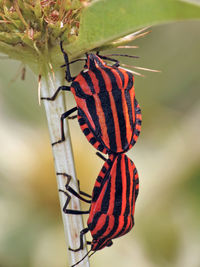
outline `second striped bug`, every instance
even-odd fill
[[[71,248],[69,249],[75,252],[83,249],[84,244],[83,237],[89,230],[92,236],[92,241],[86,243],[92,247],[88,253],[96,251],[112,245],[112,240],[128,233],[134,225],[134,219],[135,203],[138,195],[139,187],[139,180],[136,168],[133,162],[124,154],[118,155],[110,155],[108,159],[105,162],[96,180],[91,199],[90,201],[81,196],[82,195],[89,197],[89,195],[82,192],[79,193],[75,192],[69,185],[69,178],[66,187],[66,191],[60,190],[62,192],[67,196],[66,204],[63,208],[63,212],[69,214],[83,214],[90,213],[87,222],[88,227],[83,229],[80,233],[80,246],[77,248]],[[71,210],[67,208],[70,198],[68,192],[88,203],[91,203],[90,209],[87,211]],[[87,255],[76,264],[72,265],[74,266],[81,262]],[[61,174],[59,175],[64,175],[70,178],[65,174]]]

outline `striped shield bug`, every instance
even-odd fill
[[[96,180],[93,191],[91,201],[87,200],[85,201],[91,203],[89,211],[68,210],[67,207],[69,201],[68,197],[63,210],[64,213],[73,214],[81,214],[90,213],[87,222],[88,227],[83,229],[80,233],[80,245],[77,249],[68,248],[75,252],[83,249],[83,236],[90,231],[92,236],[92,242],[87,242],[91,247],[90,251],[96,251],[112,245],[112,239],[122,236],[129,232],[134,225],[134,218],[135,202],[137,198],[139,189],[139,180],[136,168],[133,162],[124,154],[117,155],[110,155],[108,159],[105,162]],[[83,200],[85,199],[70,187],[66,185],[66,190],[70,192],[75,196]],[[59,190],[68,196],[70,195],[67,192],[63,190]],[[85,258],[73,265],[75,266]]]
[[[70,71],[69,64],[82,59],[78,59],[69,63],[68,56],[64,50],[61,43],[61,50],[64,56],[66,69],[66,81],[71,82],[71,86],[60,86],[52,97],[43,97],[40,99],[53,100],[54,101],[60,90],[71,91],[74,95],[77,106],[61,115],[61,139],[53,143],[52,146],[65,140],[64,127],[63,122],[65,118],[70,116],[73,112],[78,111],[78,120],[81,128],[88,140],[95,148],[104,153],[122,153],[130,149],[136,142],[141,130],[141,109],[135,97],[134,81],[134,77],[132,73],[120,67],[118,60],[97,54],[86,54],[86,62],[83,70],[76,77],[72,77]],[[116,62],[111,66],[106,63],[103,59],[108,60]]]

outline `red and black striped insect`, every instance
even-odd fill
[[[75,60],[69,63],[67,55],[62,46],[62,41],[61,44],[61,50],[64,56],[66,69],[66,81],[71,82],[71,86],[60,86],[52,97],[48,98],[41,98],[54,101],[60,90],[71,91],[74,95],[77,105],[77,106],[61,115],[61,140],[53,143],[53,145],[61,142],[65,140],[65,136],[63,126],[64,119],[74,112],[78,110],[78,120],[81,128],[88,140],[95,148],[104,153],[122,153],[130,149],[135,143],[140,133],[142,120],[140,107],[135,97],[134,80],[134,76],[129,72],[119,67],[119,63],[118,60],[99,55],[100,54],[86,54],[85,70],[81,71],[76,77],[72,77],[70,71],[69,64],[82,59]],[[114,61],[114,65],[110,66],[103,61],[103,59],[107,60]]]
[[[87,222],[88,227],[83,229],[80,233],[80,247],[75,249],[69,249],[76,252],[83,249],[83,236],[90,230],[92,237],[92,242],[86,242],[91,245],[91,251],[96,251],[108,246],[108,247],[112,245],[112,239],[122,236],[129,232],[134,225],[134,220],[135,202],[137,198],[139,189],[139,180],[136,168],[133,162],[124,154],[120,154],[118,155],[110,155],[104,164],[96,180],[93,191],[91,201],[85,199],[72,189],[67,182],[66,190],[70,192],[77,197],[88,202],[92,202],[89,211],[70,210],[66,208],[69,202],[69,195],[66,191],[60,190],[60,191],[65,193],[68,198],[63,209],[64,213],[73,214],[81,214],[90,213]],[[77,262],[74,266],[84,259]],[[85,196],[89,196],[86,193]]]

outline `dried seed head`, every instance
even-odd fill
[[[0,51],[4,52],[3,47],[14,50],[17,46],[19,52],[20,46],[22,50],[28,48],[30,53],[35,54],[39,51],[43,54],[44,49],[48,49],[52,47],[60,41],[60,39],[65,40],[66,43],[70,43],[78,35],[79,27],[80,13],[85,6],[90,3],[90,0],[34,0],[36,1],[28,0],[2,0],[0,3]]]

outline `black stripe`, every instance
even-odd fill
[[[95,243],[99,245],[96,245],[95,250],[97,250],[101,249],[106,246],[108,245],[106,244],[110,241],[113,242],[111,240],[107,240],[107,238],[102,238],[98,239]]]
[[[96,180],[97,182],[101,183],[103,179],[101,176],[98,176]]]
[[[131,219],[130,224],[128,228],[124,233],[125,235],[127,233],[133,228],[134,224],[134,220],[132,215],[131,214]]]
[[[140,189],[136,189],[135,192],[135,203],[137,199],[138,198],[139,190]]]
[[[93,137],[88,141],[93,145],[97,142],[96,138]]]
[[[97,233],[93,235],[93,238],[96,239],[101,238],[101,237],[107,229],[109,224],[109,216],[106,216],[106,222],[105,223],[99,231],[97,231]],[[103,216],[105,216],[104,213]]]
[[[126,90],[130,90],[133,86],[133,75],[129,72],[127,72],[127,74],[129,78],[127,86],[125,89]]]
[[[140,131],[136,129],[135,131],[135,135],[138,136],[140,135]]]
[[[102,191],[103,186],[104,186],[106,182],[107,184],[105,189],[105,193],[104,196],[105,198],[105,194],[106,194],[109,181],[107,180],[110,180],[110,172],[111,166],[109,166],[109,169],[108,167],[107,172],[104,177],[99,176],[98,175],[97,180],[101,185],[98,187],[94,187],[92,195],[92,203],[96,202],[98,198]],[[106,204],[109,205],[109,202]],[[102,208],[101,211],[102,212],[103,212]],[[108,163],[108,160],[107,161]],[[110,194],[109,195],[110,197]]]
[[[116,177],[112,177],[112,179],[115,179],[115,199],[113,213],[114,216],[121,215],[122,201],[122,186],[123,186],[122,182],[121,165],[121,155],[119,155],[117,159],[116,173]]]
[[[139,193],[139,189],[140,188],[136,189],[136,185],[139,185],[139,178],[140,177],[136,178],[135,177],[138,173],[137,174],[137,170],[135,167],[134,172],[134,177],[135,185],[134,184],[135,188],[135,203],[136,201]]]
[[[122,146],[122,148],[126,148],[127,146],[127,138],[126,133],[127,131],[126,126],[126,122],[124,117],[122,101],[122,94],[121,90],[117,89],[114,89],[112,92],[113,97],[115,101],[115,104],[117,112],[118,121],[119,125],[120,135]]]
[[[89,135],[90,131],[88,128],[85,128],[83,131],[83,132],[86,136]]]
[[[104,113],[107,129],[107,133],[109,138],[109,142],[111,150],[116,151],[117,149],[115,131],[114,120],[112,112],[111,105],[108,92],[107,92],[106,88],[106,84],[104,80],[100,70],[96,69],[93,72],[95,75],[99,83],[99,85],[100,91],[98,95],[101,102],[101,105]]]
[[[140,119],[136,119],[136,124],[141,125],[142,123],[142,122]]]
[[[95,203],[97,200],[101,192],[101,188],[96,186],[93,188],[92,199],[92,203]]]
[[[136,124],[140,124],[137,122],[141,122],[141,120],[136,120],[136,122],[133,130],[133,134],[131,142],[131,145],[134,145],[136,141],[134,140],[137,139],[137,138],[134,139],[134,135],[136,135],[138,137],[140,133],[141,132],[137,129],[136,128]],[[135,98],[134,101],[134,105],[135,109],[138,104],[137,100]],[[136,114],[140,114],[141,114],[141,110],[138,110],[138,112],[139,113],[135,112],[135,117],[136,119]]]
[[[107,169],[104,165],[101,171],[104,173],[108,172],[107,171]]]
[[[134,172],[133,172],[135,176],[137,174],[137,170],[138,169],[134,168]]]
[[[85,121],[84,118],[80,118],[78,121],[81,126],[87,123]]]
[[[94,122],[95,122],[96,125],[95,126],[97,130],[95,132],[91,125],[83,110],[79,107],[78,110],[78,115],[82,118],[82,122],[84,120],[86,125],[89,127],[90,128],[88,128],[93,135],[94,139],[95,137],[95,142],[94,141],[94,140],[90,141],[95,143],[92,143],[93,144],[95,144],[98,140],[100,143],[101,139],[99,139],[99,141],[97,136],[99,135],[98,126],[99,126],[98,122],[98,118],[96,118]],[[95,109],[91,109],[93,113],[93,116],[96,111]],[[98,149],[101,151],[103,150]],[[88,132],[88,131],[89,130],[85,131]],[[83,131],[84,133],[84,130]]]
[[[75,90],[76,96],[81,97],[79,98],[84,98],[85,99],[87,95],[84,93],[79,83],[80,82],[74,81],[73,81],[71,85],[71,88],[72,86]]]
[[[86,124],[90,125],[91,131],[92,129],[95,133],[95,136],[101,136],[101,130],[99,122],[99,120],[96,109],[95,101],[93,97],[94,96],[90,96],[86,98],[86,104],[90,115],[91,115],[93,123],[94,121],[95,127],[97,129],[93,129],[87,118],[87,122],[89,122]]]
[[[134,217],[135,216],[131,215],[132,223],[132,228],[135,224],[135,222]]]
[[[116,68],[115,69],[118,73],[121,79],[122,83],[122,87],[124,88],[124,85],[125,81],[123,73],[119,70],[121,69]]]
[[[103,151],[104,150],[104,146],[101,144],[96,148],[100,151]]]
[[[81,72],[81,74],[80,74],[85,80],[88,85],[88,86],[93,94],[95,94],[96,93],[94,88],[92,80],[89,74],[87,73],[89,72]]]
[[[119,224],[119,216],[114,216],[115,221],[112,229],[108,235],[106,236],[107,240],[112,239],[110,238],[115,238],[117,229]],[[114,236],[114,237],[111,236],[115,235]]]
[[[101,212],[97,212],[94,216],[91,223],[88,224],[88,227],[90,231],[94,231],[93,230],[96,226],[97,223],[99,219],[102,214]]]
[[[132,130],[133,129],[135,128],[135,124],[133,122],[133,112],[131,103],[131,99],[129,90],[125,90],[125,96],[126,102],[128,109],[129,119]]]
[[[136,167],[133,171],[133,183],[132,194],[131,205],[131,209],[132,211],[134,204],[135,206],[135,201],[137,197],[136,196],[136,183],[135,176],[137,173]]]
[[[133,188],[130,187],[130,172],[128,162],[128,158],[129,157],[125,156],[125,165],[126,171],[125,169],[126,173],[126,207],[125,211],[123,215],[127,215],[130,214],[130,204],[129,202],[130,194],[133,194]]]
[[[125,233],[125,229],[127,225],[127,216],[123,216],[124,218],[124,223],[122,228],[120,232],[114,237],[112,238],[116,238],[120,236],[125,234],[127,231]]]
[[[104,193],[103,200],[102,198],[101,211],[102,213],[106,214],[108,210],[109,206],[110,198],[111,185],[110,172],[109,175],[109,179],[107,184],[106,189]]]
[[[116,78],[113,73],[111,69],[107,68],[108,69],[104,69],[105,71],[108,75],[110,79],[112,86],[112,94],[114,99],[117,112],[117,115],[119,124],[120,134],[122,145],[123,148],[127,146],[126,129],[126,124],[123,111],[122,98],[122,94],[121,90],[118,86],[116,80]]]
[[[112,166],[111,165],[113,164],[114,160],[112,162],[109,158],[107,161],[108,165]]]
[[[141,108],[140,107],[136,107],[136,109],[135,107],[136,113],[141,113]]]

